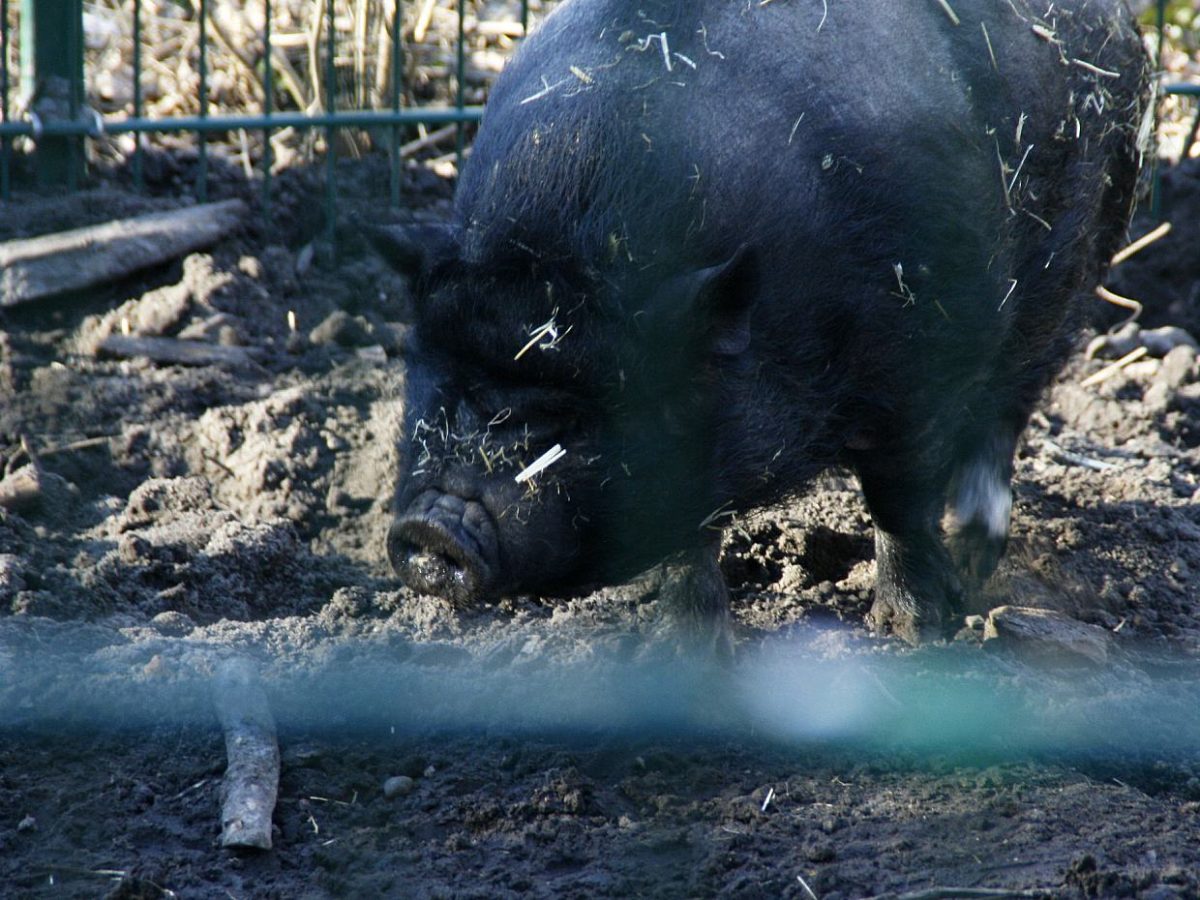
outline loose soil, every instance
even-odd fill
[[[722,566],[734,592],[739,646],[734,667],[715,671],[655,642],[655,592],[648,581],[573,598],[516,597],[470,612],[409,592],[391,576],[384,554],[403,364],[398,355],[410,295],[346,227],[335,253],[321,241],[315,176],[292,170],[279,178],[271,229],[252,216],[243,232],[202,253],[115,286],[0,313],[0,475],[37,474],[37,495],[0,509],[0,894],[17,897],[866,897],[944,888],[1013,889],[1049,897],[1200,897],[1200,368],[1188,347],[1137,362],[1095,387],[1080,382],[1106,362],[1077,355],[1040,408],[1018,457],[1011,552],[976,611],[1009,604],[1058,610],[1101,643],[1100,661],[1065,644],[988,639],[969,627],[954,641],[913,651],[864,631],[874,564],[869,520],[851,477],[834,472],[793,503],[737,522],[727,536]],[[246,655],[258,665],[279,726],[283,766],[273,851],[238,853],[218,846],[224,746],[207,685],[216,660]],[[1178,325],[1200,334],[1200,162],[1167,173],[1165,210],[1177,231],[1114,273],[1113,287],[1147,301],[1146,326]],[[141,196],[111,184],[68,198],[19,198],[0,218],[1,240],[175,205],[153,182]],[[97,355],[103,336],[124,331],[242,346],[253,355],[242,368],[169,366]],[[388,173],[371,157],[342,171],[343,221],[380,220]],[[409,169],[404,195],[421,216],[444,217],[450,189],[422,168]],[[257,195],[218,168],[214,196]],[[177,178],[180,161],[166,156],[147,171]],[[382,787],[394,775],[412,779],[388,797]]]

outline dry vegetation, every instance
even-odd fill
[[[325,83],[328,5],[324,0],[276,0],[271,5],[272,109],[316,113],[327,109],[386,108],[392,103],[393,77],[392,24],[400,2],[402,44],[400,90],[402,106],[454,104],[459,90],[456,77],[458,5],[450,0],[333,0],[335,87],[332,99]],[[143,114],[154,119],[200,114],[201,50],[198,0],[142,0],[141,9]],[[266,3],[235,0],[209,0],[207,55],[209,115],[249,114],[264,111],[266,101],[265,30]],[[118,118],[134,114],[134,0],[96,0],[84,6],[85,70],[87,102],[104,116]],[[488,87],[522,33],[520,0],[467,0],[464,27],[467,42],[462,90],[466,105],[482,104]],[[323,136],[282,129],[273,133],[273,165],[278,170],[322,148]],[[240,133],[212,138],[240,157],[247,168],[259,165],[263,157],[262,133]],[[105,162],[120,162],[135,149],[132,136],[92,141],[93,156]],[[20,111],[18,3],[10,4],[12,104]],[[342,151],[356,153],[371,148],[370,135],[345,132]],[[528,13],[531,28],[554,4],[555,0],[529,0]],[[193,143],[192,138],[150,137],[156,144]]]
[[[1164,35],[1162,66],[1167,83],[1200,84],[1200,7],[1191,3],[1175,4],[1169,12]],[[1162,102],[1159,136],[1161,156],[1174,161],[1179,160],[1196,116],[1200,98],[1169,94]],[[1189,156],[1200,156],[1200,140],[1191,146]],[[1157,40],[1151,35],[1152,46],[1157,47]]]

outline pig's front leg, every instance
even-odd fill
[[[893,633],[913,645],[946,637],[956,628],[962,611],[963,591],[953,563],[940,535],[939,520],[945,495],[939,484],[913,474],[916,467],[896,464],[894,459],[876,458],[859,462],[857,466],[865,498],[874,523],[877,567],[875,598],[867,623],[880,633]]]
[[[729,604],[730,594],[718,564],[719,539],[702,547],[674,554],[639,579],[638,586],[650,600],[647,650],[657,653],[663,650],[721,664],[733,662],[734,638]]]

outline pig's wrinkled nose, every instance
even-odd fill
[[[466,605],[486,598],[496,581],[497,541],[494,526],[480,503],[433,491],[427,491],[416,499],[409,509],[392,524],[388,536],[388,555],[393,568],[407,586],[418,592],[443,597],[458,605]]]

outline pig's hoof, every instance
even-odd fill
[[[715,617],[704,620],[681,618],[669,609],[661,612],[645,629],[645,642],[638,656],[642,661],[671,661],[680,659],[723,667],[731,665],[734,660],[734,634],[728,616],[721,618]]]
[[[728,591],[714,559],[702,556],[668,561],[648,574],[640,586],[649,597],[646,656],[668,655],[715,662],[721,665],[732,663],[734,656],[734,638]]]
[[[944,639],[947,635],[951,617],[941,608],[918,603],[908,593],[896,592],[890,596],[878,594],[867,617],[867,623],[871,630],[880,634],[892,634],[914,646]]]

